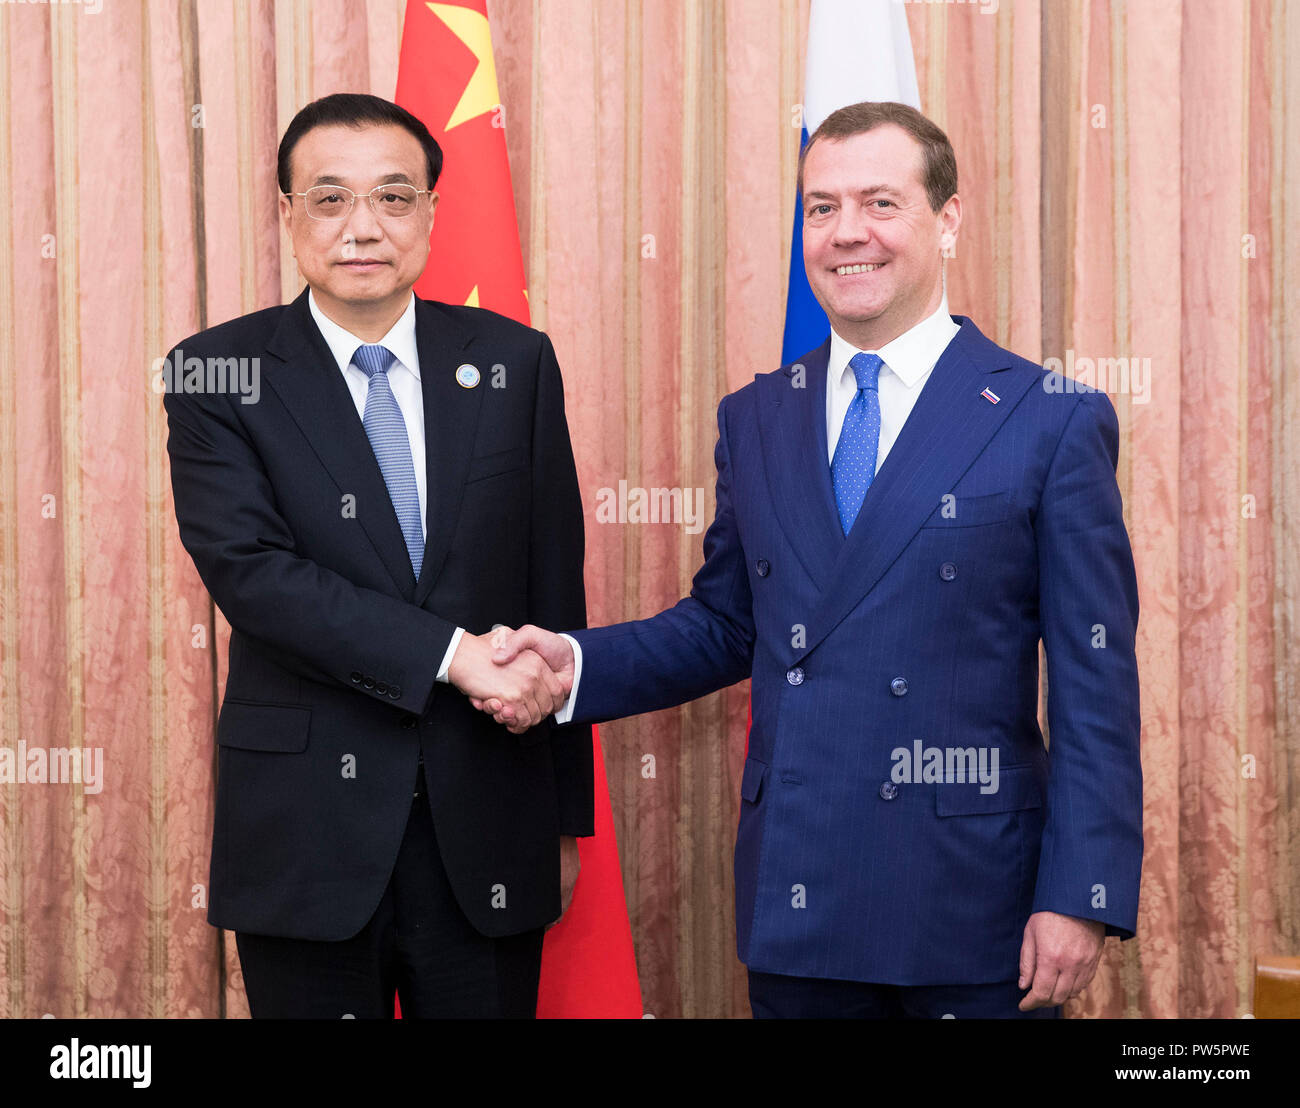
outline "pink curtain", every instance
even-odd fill
[[[74,748],[103,758],[98,784],[0,784],[0,1015],[210,1016],[247,1014],[232,940],[205,923],[215,710],[222,688],[226,632],[175,535],[160,398],[150,385],[150,364],[192,331],[293,296],[299,281],[275,222],[274,148],[292,113],[313,97],[340,90],[393,95],[404,0],[149,0],[145,4],[0,5],[0,340],[0,746]],[[1285,64],[1300,46],[1300,9],[1277,0],[1016,3],[907,4],[924,110],[949,131],[957,151],[966,220],[948,272],[950,305],[1026,357],[1109,365],[1122,431],[1120,478],[1141,584],[1146,850],[1139,939],[1108,948],[1098,979],[1070,1015],[1236,1017],[1250,1011],[1253,958],[1300,949],[1300,689],[1296,676],[1300,401],[1293,374],[1300,291],[1300,85]],[[711,518],[716,401],[779,361],[808,0],[496,0],[490,9],[534,322],[552,335],[561,361],[587,518],[589,608],[594,623],[652,614],[683,596],[700,558],[701,535],[675,525],[601,525],[593,510],[601,487],[700,487]],[[668,712],[602,728],[646,1010],[659,1017],[746,1015],[743,968],[735,957],[730,868],[748,694],[744,686]]]

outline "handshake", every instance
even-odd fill
[[[571,644],[561,636],[531,625],[526,625],[514,631],[507,627],[500,627],[482,636],[463,635],[448,670],[450,682],[467,695],[475,708],[491,715],[516,735],[540,723],[563,706],[573,688],[575,661]]]

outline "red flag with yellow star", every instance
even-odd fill
[[[413,289],[419,296],[449,303],[487,308],[527,324],[529,312],[505,138],[505,116],[500,101],[485,0],[458,0],[454,3],[411,1],[407,4],[395,101],[423,121],[444,151],[444,169],[436,187],[440,195],[431,242],[430,264]],[[595,836],[578,840],[581,868],[570,907],[560,922],[546,933],[536,1014],[543,1018],[638,1018],[642,1015],[640,991],[598,731],[593,729]]]
[[[444,152],[444,170],[436,187],[440,196],[431,241],[431,263],[413,289],[418,296],[459,305],[482,306],[527,324],[530,319],[506,147],[504,110],[501,105],[484,0],[458,0],[457,4],[411,1],[407,6],[395,101],[422,119]]]

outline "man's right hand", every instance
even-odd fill
[[[539,657],[563,686],[565,693],[555,705],[556,710],[562,706],[572,688],[575,674],[575,660],[571,644],[560,635],[532,625],[525,625],[514,631],[500,627],[490,635],[490,641],[496,648],[492,655],[492,662],[499,667],[508,667],[529,656]],[[520,719],[516,708],[507,700],[496,696],[478,697],[471,695],[471,701],[475,707],[492,714],[495,720],[506,725],[511,732],[518,733],[532,725],[519,726]]]
[[[573,667],[571,662],[566,674],[556,673],[544,658],[523,644],[511,651],[509,657],[499,662],[493,658],[492,635],[474,636],[467,633],[462,637],[446,673],[451,683],[467,695],[476,708],[492,705],[491,711],[498,722],[506,724],[511,733],[519,734],[541,722],[563,705],[572,687]]]

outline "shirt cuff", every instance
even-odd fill
[[[449,684],[448,671],[464,631],[464,628],[457,627],[452,636],[436,677],[437,681]]]
[[[568,634],[560,633],[561,637],[569,643],[573,651],[575,661],[574,666],[574,678],[570,694],[564,703],[553,715],[557,724],[566,724],[571,721],[577,696],[582,667],[582,650],[577,640]]]

